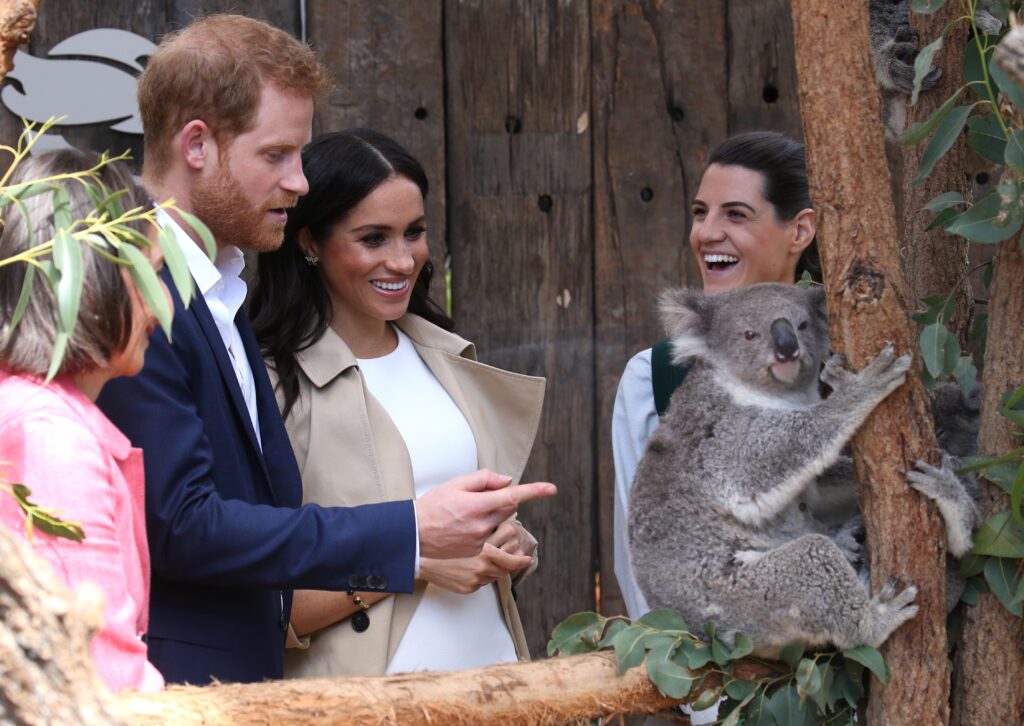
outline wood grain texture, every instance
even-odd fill
[[[593,262],[590,179],[591,173],[589,4],[535,0],[446,1],[449,248],[451,252],[455,318],[462,334],[476,343],[482,361],[515,371],[548,377],[548,388],[542,423],[524,480],[540,478],[558,483],[561,492],[553,500],[528,504],[519,516],[540,541],[541,568],[519,588],[518,602],[532,652],[540,657],[553,627],[570,613],[595,608],[596,531],[595,524]]]
[[[614,468],[611,453],[611,417],[618,382],[628,358],[665,336],[655,311],[656,294],[668,287],[700,283],[699,273],[689,249],[690,201],[696,194],[708,152],[726,136],[727,100],[722,92],[726,79],[725,11],[722,3],[695,4],[596,0],[592,4],[594,176],[594,236],[597,405],[597,470],[599,501],[600,611],[606,614],[625,612],[613,567],[614,499]]]
[[[728,13],[728,93],[729,105],[728,134],[758,130],[776,130],[800,140],[802,135],[792,29],[788,0],[730,0],[724,4]]]
[[[434,298],[444,301],[444,269],[446,253],[446,189],[443,33],[441,0],[380,0],[371,4],[360,0],[310,0],[307,7],[308,37],[334,78],[334,88],[319,105],[313,126],[315,134],[355,127],[369,127],[395,138],[424,166],[431,187],[427,202],[428,240],[435,269]]]
[[[818,238],[823,260],[833,349],[846,355],[851,369],[860,370],[891,340],[898,353],[917,352],[917,342],[908,320],[908,288],[901,269],[894,207],[891,197],[876,192],[889,186],[878,90],[868,53],[868,6],[859,0],[792,0],[792,11],[801,104],[812,196],[820,209]],[[869,544],[872,589],[876,592],[892,579],[902,586],[917,585],[919,613],[891,636],[882,648],[892,674],[886,685],[873,679],[867,717],[872,724],[947,723],[949,716],[945,626],[945,535],[936,509],[908,486],[904,474],[916,459],[937,460],[937,448],[926,393],[914,368],[905,383],[875,409],[853,439],[854,461]]]

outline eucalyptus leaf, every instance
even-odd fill
[[[605,629],[603,636],[597,644],[598,648],[603,648],[611,646],[615,636],[620,631],[628,627],[629,623],[621,619],[610,619]]]
[[[970,39],[965,47],[962,67],[965,82],[971,85],[972,90],[981,97],[985,95],[983,85],[986,78],[985,68],[991,58],[995,48],[995,43],[991,43],[986,50],[983,58],[977,43]]]
[[[939,227],[946,228],[963,213],[960,209],[954,207],[950,207],[939,212],[931,221],[927,226],[925,230],[930,230]]]
[[[16,328],[22,318],[27,306],[33,287],[33,283],[36,271],[36,267],[31,264],[26,264],[26,270],[18,300],[11,318],[8,324],[8,336]]]
[[[923,328],[919,341],[919,345],[927,370],[934,379],[942,376],[947,357],[947,347],[950,343],[950,338],[956,339],[941,323],[934,323]],[[959,347],[957,346],[957,355],[959,355]]]
[[[753,650],[753,644],[750,638],[746,635],[742,633],[737,633],[733,649],[729,656],[729,660],[737,660],[750,654]]]
[[[1011,132],[1004,150],[1003,163],[1012,167],[1020,172],[1024,172],[1024,130],[1020,129],[1013,129]]]
[[[752,694],[758,687],[758,683],[753,681],[749,681],[737,679],[733,679],[726,684],[725,689],[726,694],[731,698],[738,701],[742,701]]]
[[[185,308],[189,307],[194,291],[194,283],[183,252],[173,231],[168,227],[161,227],[159,234],[160,244],[163,254],[165,263],[170,272],[172,281]]]
[[[687,624],[679,614],[671,610],[665,609],[657,609],[649,612],[642,616],[638,622],[657,629],[662,630],[689,632],[689,628]]]
[[[847,703],[851,708],[856,709],[859,701],[864,697],[864,690],[862,682],[863,668],[856,674],[850,672],[850,668],[851,662],[848,661],[844,669],[836,673],[834,687],[839,694]]]
[[[1018,469],[1017,477],[1016,476],[1011,494],[1011,506],[1010,511],[1017,523],[1020,524],[1024,521],[1024,515],[1021,510],[1022,498],[1024,498],[1024,462]]]
[[[780,659],[795,670],[804,652],[804,646],[798,642],[787,646],[783,648],[780,654]]]
[[[932,14],[938,11],[944,6],[946,0],[911,0],[910,9],[914,12],[925,14]]]
[[[31,540],[33,527],[48,534],[81,543],[85,538],[85,532],[79,523],[62,520],[55,510],[43,507],[30,501],[31,491],[25,484],[13,483],[9,490],[17,503],[26,516],[26,529]]]
[[[58,310],[58,329],[69,334],[73,331],[77,319],[84,279],[82,250],[80,246],[65,226],[57,229],[53,242],[52,256],[54,265],[59,274],[59,279],[55,291]]]
[[[177,210],[182,220],[198,234],[204,245],[211,260],[215,258],[217,253],[217,245],[211,232],[207,226],[197,217],[183,210]]]
[[[729,655],[730,651],[720,639],[714,638],[711,645],[712,658],[717,665],[724,666],[730,661]]]
[[[900,134],[899,141],[904,144],[909,145],[918,143],[928,136],[946,117],[950,113],[966,85],[959,89],[937,109],[925,121],[916,123],[908,129]]]
[[[968,131],[967,138],[969,146],[984,159],[1000,165],[1004,163],[1007,143],[1007,135],[994,114],[984,115],[975,115],[968,119],[967,124]]]
[[[822,684],[820,689],[811,696],[816,705],[820,714],[824,715],[833,710],[836,702],[838,701],[841,695],[833,686],[837,670],[828,663],[819,667],[822,674]]]
[[[1004,92],[1013,104],[1020,110],[1024,110],[1024,91],[1012,81],[996,62],[993,53],[993,57],[989,61],[988,67],[990,76],[998,86],[1000,90]]]
[[[691,670],[695,670],[703,667],[712,660],[712,655],[711,648],[704,643],[687,640],[683,642],[677,652],[675,660],[682,663]]]
[[[1020,618],[1024,612],[1021,602],[1014,602],[1015,594],[1021,586],[1021,575],[1019,567],[1019,560],[999,557],[990,557],[986,563],[984,570],[985,578],[992,591],[1008,611]]]
[[[54,349],[51,355],[50,364],[45,381],[47,383],[53,380],[58,373],[69,341],[69,333],[59,330],[55,333],[54,345]]]
[[[961,356],[956,366],[952,372],[953,377],[958,383],[965,394],[969,394],[977,385],[977,369],[972,360],[969,356]]]
[[[56,230],[70,230],[74,222],[71,212],[71,206],[70,197],[66,188],[62,187],[58,187],[54,190],[53,197],[53,225]]]
[[[691,709],[695,711],[703,711],[708,709],[718,703],[722,691],[721,687],[715,687],[702,691],[700,694],[690,705]]]
[[[945,192],[928,201],[924,206],[925,211],[938,212],[948,208],[957,206],[963,204],[967,204],[967,201],[961,193],[957,192]]]
[[[888,672],[887,667],[883,658],[879,651],[872,647],[867,645],[862,645],[854,648],[842,651],[844,658],[857,662],[869,669],[883,683],[887,682]]]
[[[971,554],[994,557],[1017,558],[1024,558],[1024,530],[1019,523],[1014,521],[1009,512],[1003,511],[990,516],[976,529]]]
[[[644,638],[649,631],[646,627],[634,624],[622,630],[614,637],[613,642],[620,673],[621,674],[641,663],[645,653]]]
[[[938,161],[952,146],[962,131],[967,119],[974,107],[973,105],[958,106],[950,110],[937,126],[922,155],[918,173],[911,183],[915,185],[920,183],[926,179]]]
[[[661,693],[672,698],[683,698],[688,695],[696,678],[687,670],[680,666],[672,660],[675,644],[669,639],[667,643],[662,643],[650,650],[647,657],[647,669],[648,677]]]
[[[959,216],[945,228],[948,233],[959,235],[972,241],[984,244],[993,244],[1004,240],[1014,235],[1019,230],[1024,219],[1018,214],[1015,223],[1002,226],[996,224],[1000,217],[1002,202],[998,192],[993,192]]]
[[[168,340],[171,341],[173,310],[169,301],[166,288],[154,270],[150,261],[138,248],[129,244],[120,246],[119,255],[129,263],[129,270],[132,278],[154,316],[159,322]]]
[[[801,698],[812,696],[820,692],[823,682],[823,677],[820,669],[813,659],[805,658],[800,661],[796,670],[796,681],[797,691]]]
[[[553,631],[547,647],[548,656],[552,656],[559,652],[564,653],[568,650],[575,650],[576,644],[580,642],[582,633],[603,622],[603,618],[595,612],[583,612],[573,614],[556,626]]]
[[[813,724],[817,721],[814,711],[809,702],[802,700],[794,685],[786,685],[778,689],[771,697],[768,707],[778,723],[788,726],[801,726]]]
[[[918,100],[924,78],[927,76],[932,66],[932,60],[936,53],[943,47],[944,41],[944,36],[940,35],[937,39],[920,50],[917,55],[914,64],[915,69],[911,101],[911,105],[916,105]]]

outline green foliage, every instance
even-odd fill
[[[79,523],[65,521],[59,518],[59,512],[37,505],[30,500],[31,490],[22,484],[8,482],[5,477],[0,477],[0,489],[9,493],[15,500],[26,516],[25,523],[26,532],[30,541],[34,541],[34,530],[38,529],[46,533],[79,542],[85,538],[85,533]]]
[[[884,682],[888,674],[880,652],[866,645],[845,651],[806,652],[799,644],[782,649],[781,662],[760,661],[768,674],[755,680],[744,680],[734,676],[734,662],[750,655],[754,646],[747,636],[737,633],[731,648],[717,636],[714,623],[706,623],[704,636],[694,634],[679,614],[665,609],[649,612],[635,622],[621,616],[605,617],[593,612],[575,613],[555,628],[548,646],[548,655],[569,655],[611,648],[615,653],[620,673],[644,665],[649,679],[663,695],[686,702],[697,712],[718,704],[718,714],[722,724],[763,724],[767,726],[789,726],[793,724],[854,724],[857,707],[866,694],[866,675],[872,672]],[[720,677],[721,686],[703,687],[705,678],[712,673]]]

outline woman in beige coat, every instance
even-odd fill
[[[421,165],[393,140],[370,130],[358,129],[318,137],[302,153],[310,190],[289,213],[284,245],[277,252],[261,255],[252,305],[254,327],[270,371],[303,478],[305,502],[347,506],[419,496],[446,479],[483,467],[520,479],[540,420],[544,380],[495,369],[477,362],[473,346],[450,331],[455,325],[428,296],[432,267],[428,258],[424,209],[427,181]],[[359,591],[377,583],[353,582],[351,592],[296,591],[292,612],[293,637],[286,662],[287,676],[369,675],[425,669],[449,670],[529,658],[511,584],[536,567],[536,542],[514,518],[498,527],[477,557],[455,560],[421,558],[416,590],[408,596]]]

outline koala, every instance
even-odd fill
[[[873,64],[882,95],[883,115],[887,139],[893,143],[906,126],[907,96],[912,92],[915,74],[914,63],[919,49],[917,33],[910,28],[909,15],[910,0],[869,0],[869,30]],[[927,90],[934,87],[941,76],[941,69],[934,68],[923,78],[922,87]]]
[[[915,587],[898,590],[890,584],[873,597],[851,562],[860,548],[847,525],[834,526],[818,517],[803,498],[838,459],[844,445],[876,405],[904,382],[911,356],[897,357],[889,346],[859,374],[845,369],[840,356],[830,356],[824,293],[819,289],[767,283],[710,294],[686,288],[662,296],[661,312],[679,361],[689,360],[691,367],[639,464],[630,501],[628,536],[638,583],[651,607],[677,609],[691,624],[714,620],[720,637],[729,644],[740,631],[752,638],[755,655],[774,658],[782,647],[797,642],[810,646],[832,643],[841,648],[879,644],[917,612]],[[818,378],[833,389],[829,398],[821,399]]]

